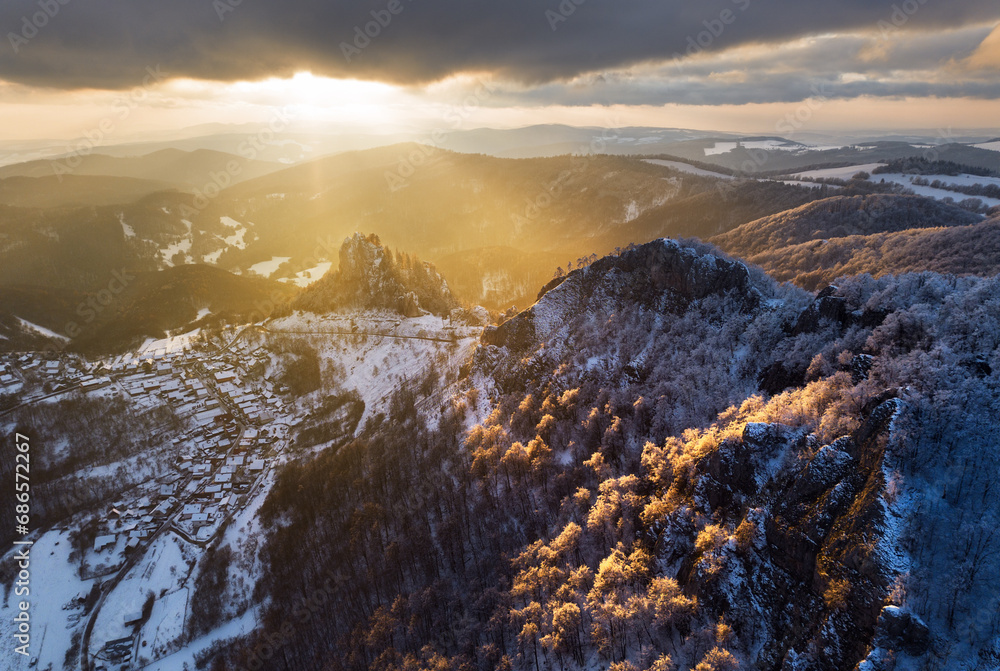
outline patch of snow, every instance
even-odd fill
[[[705,148],[704,152],[706,156],[719,155],[728,153],[736,149],[738,145],[746,149],[752,149],[776,151],[786,151],[797,152],[805,150],[810,148],[803,145],[786,141],[776,140],[763,140],[761,141],[731,142],[716,142],[713,148]]]
[[[987,185],[991,184],[1000,186],[1000,178],[981,177],[966,175],[949,176],[945,175],[912,175],[896,173],[888,173],[886,174],[873,174],[870,181],[877,182],[883,180],[898,184],[913,191],[917,195],[940,200],[949,198],[957,202],[971,198],[977,198],[989,207],[1000,205],[1000,199],[977,196],[972,196],[945,189],[918,185],[911,183],[915,178],[919,177],[930,182],[938,180],[946,184],[956,184],[961,186],[982,185]]]
[[[183,218],[182,223],[186,226],[187,231],[184,237],[180,240],[167,246],[159,251],[163,263],[168,267],[173,267],[173,263],[172,258],[179,252],[184,253],[186,260],[190,259],[189,253],[192,245],[192,233],[193,223]]]
[[[704,169],[699,168],[682,162],[653,159],[649,159],[644,162],[672,169],[689,174],[706,177],[712,177],[721,179],[732,180],[733,176]]]
[[[1000,152],[1000,140],[996,141],[971,145],[976,148]]]
[[[95,651],[101,648],[105,642],[126,637],[132,633],[132,628],[126,626],[124,620],[128,614],[141,611],[148,592],[152,591],[156,599],[180,589],[186,581],[190,572],[189,557],[185,557],[185,548],[180,547],[182,542],[172,534],[165,534],[158,538],[148,550],[142,562],[133,567],[106,598],[100,611],[93,631],[91,645]]]
[[[866,172],[870,173],[875,169],[882,166],[884,163],[869,163],[836,168],[823,169],[808,171],[796,174],[795,177],[799,179],[807,178],[818,179],[836,179],[849,180],[859,172]]]
[[[24,329],[47,338],[63,342],[69,342],[70,338],[59,334],[51,330],[18,317],[17,320]]]
[[[236,229],[234,233],[224,239],[225,243],[230,247],[235,247],[239,249],[246,249],[246,244],[245,237],[248,230],[246,226],[239,222],[227,216],[220,217],[220,222],[228,228]]]
[[[29,651],[31,657],[38,657],[37,669],[62,669],[66,651],[70,648],[73,634],[83,628],[82,608],[67,608],[68,604],[78,597],[85,597],[91,589],[92,581],[79,579],[76,564],[70,562],[69,555],[72,549],[68,531],[53,530],[42,535],[30,548],[31,591],[30,595],[32,636]],[[8,669],[27,668],[27,658],[15,653],[13,639],[9,638],[6,644],[0,647],[0,667]],[[18,602],[25,599],[12,589],[4,606],[4,619],[10,623],[18,608]]]
[[[125,222],[124,212],[120,212],[119,215],[119,221],[122,228],[124,234],[126,238],[136,238],[136,233],[133,227]]]
[[[321,262],[315,266],[297,273],[293,278],[282,278],[280,281],[293,284],[302,288],[307,287],[320,279],[329,271],[332,266],[332,262]]]
[[[220,249],[215,252],[205,255],[203,258],[206,263],[214,264],[218,262],[218,261],[225,249]]]
[[[274,256],[268,261],[261,262],[250,266],[249,270],[264,277],[271,277],[283,263],[287,262],[292,257],[282,257]]]
[[[212,632],[190,643],[182,650],[172,655],[152,663],[145,667],[145,671],[177,671],[187,664],[189,668],[196,668],[194,659],[197,654],[209,648],[218,642],[228,640],[248,634],[256,628],[258,612],[252,608],[241,616],[226,623]]]

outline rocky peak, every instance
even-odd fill
[[[408,255],[395,252],[383,245],[377,235],[357,233],[345,240],[339,252],[339,268],[329,272],[318,282],[305,291],[295,303],[294,308],[314,312],[325,312],[348,308],[361,309],[389,309],[408,317],[414,317],[424,313],[447,314],[458,305],[445,280],[432,265]]]
[[[619,255],[607,256],[589,266],[552,281],[541,291],[537,304],[495,328],[488,329],[483,338],[485,344],[522,350],[550,335],[552,328],[564,324],[594,301],[618,301],[633,302],[661,312],[681,312],[691,303],[713,295],[734,294],[748,312],[760,304],[761,294],[753,284],[748,268],[741,262],[702,252],[669,239],[661,239],[627,250]]]

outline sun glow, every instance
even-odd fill
[[[232,106],[241,117],[254,110],[259,114],[268,114],[274,109],[283,109],[300,122],[322,122],[341,123],[378,129],[391,129],[400,123],[405,110],[408,96],[398,87],[378,82],[328,78],[305,72],[300,72],[291,77],[224,83],[184,79],[171,81],[165,87],[165,93],[172,93],[183,99],[201,99],[207,104]]]

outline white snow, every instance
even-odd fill
[[[166,338],[158,339],[148,338],[136,351],[133,358],[140,360],[151,358],[160,358],[177,354],[192,347],[195,341],[200,334],[200,329],[196,329],[190,332]],[[212,313],[207,309],[201,309],[198,314],[196,321]]]
[[[887,173],[885,174],[873,174],[870,179],[875,182],[883,180],[899,184],[919,195],[939,200],[950,198],[957,202],[971,198],[977,198],[990,207],[1000,205],[1000,199],[968,195],[955,191],[927,186],[914,185],[912,182],[917,176],[930,182],[938,180],[946,184],[956,184],[961,186],[994,184],[1000,186],[1000,178],[978,177],[964,174],[955,176],[941,175],[912,175],[896,173]]]
[[[180,651],[174,654],[152,663],[145,667],[145,671],[177,671],[183,667],[186,662],[190,669],[195,668],[194,658],[199,653],[209,648],[217,642],[248,634],[255,629],[257,622],[257,612],[254,608],[234,619],[212,632],[192,642]]]
[[[228,228],[234,228],[235,232],[224,239],[226,243],[229,247],[235,247],[239,249],[245,249],[246,245],[245,236],[248,231],[247,227],[243,224],[227,216],[220,217],[220,222]]]
[[[271,277],[283,263],[287,262],[292,257],[282,257],[274,256],[268,261],[261,262],[250,266],[249,270],[264,277]]]
[[[786,141],[776,140],[761,140],[763,141],[729,142],[716,142],[714,147],[705,149],[704,151],[706,156],[718,155],[728,153],[736,149],[738,144],[747,149],[753,149],[779,151],[790,151],[797,152],[806,150],[810,148],[800,144]]]
[[[189,559],[193,562],[192,552],[181,547],[182,542],[173,534],[164,534],[159,537],[147,551],[142,562],[133,567],[106,598],[97,618],[91,641],[91,652],[99,651],[107,641],[125,637],[132,633],[132,628],[125,625],[124,620],[128,614],[141,611],[148,592],[152,591],[157,600],[163,595],[178,591],[186,581],[190,572]],[[143,626],[142,638],[147,640],[147,633]]]
[[[875,169],[883,165],[882,163],[869,163],[836,168],[822,169],[803,172],[795,175],[798,179],[808,178],[817,179],[834,179],[849,180],[859,172],[866,172],[870,173]]]
[[[91,589],[92,581],[80,581],[76,571],[77,566],[69,561],[71,546],[68,532],[52,530],[44,534],[30,548],[30,595],[18,596],[12,588],[0,615],[7,624],[7,630],[11,631],[11,619],[17,611],[19,601],[26,600],[31,603],[31,642],[29,650],[31,657],[38,657],[37,669],[61,669],[74,632],[82,629],[82,608],[65,608],[77,596],[85,596]],[[0,667],[13,670],[27,668],[27,659],[15,652],[13,639],[8,635],[4,645],[0,647]]]
[[[171,244],[158,251],[165,265],[169,267],[173,266],[172,258],[179,252],[184,252],[187,261],[191,260],[189,254],[192,244],[192,233],[193,223],[183,218],[182,222],[187,228],[186,234],[178,241]]]
[[[206,263],[214,264],[218,262],[218,261],[225,249],[224,248],[218,250],[215,252],[205,255],[203,258]]]
[[[682,172],[699,176],[711,177],[730,180],[735,178],[733,176],[702,169],[682,162],[652,159],[648,159],[644,162],[673,169]]]
[[[124,214],[122,211],[119,215],[119,221],[122,228],[124,234],[126,238],[136,238],[136,233],[133,227],[125,222]]]
[[[1000,152],[1000,140],[996,141],[978,144],[972,145],[974,147],[987,150]]]
[[[939,180],[946,184],[954,184],[962,186],[983,185],[991,184],[1000,186],[1000,178],[984,177],[962,174],[954,176],[944,175],[913,175],[897,173],[886,173],[874,174],[873,170],[884,165],[879,163],[871,163],[838,168],[807,171],[794,176],[796,180],[808,178],[817,179],[834,179],[849,180],[859,172],[868,172],[871,176],[869,181],[876,182],[884,181],[898,184],[913,191],[916,195],[932,198],[938,200],[949,198],[957,202],[970,198],[978,198],[988,207],[1000,205],[1000,199],[966,195],[958,192],[927,186],[913,185],[913,179],[920,178],[932,182]]]
[[[804,187],[814,189],[822,188],[825,184],[796,180],[775,180],[788,185]],[[842,187],[835,185],[826,185],[828,189],[837,190],[841,189]]]
[[[69,342],[70,339],[51,330],[18,317],[17,320],[24,329],[45,337],[63,342]]]
[[[303,288],[308,286],[319,280],[329,271],[332,266],[332,262],[321,262],[315,266],[297,273],[293,278],[282,278],[280,281],[291,283]]]
[[[385,409],[386,403],[402,381],[417,378],[442,351],[457,362],[470,354],[482,329],[474,327],[447,328],[441,317],[430,315],[408,319],[389,313],[365,313],[318,315],[298,313],[267,323],[269,332],[305,332],[318,334],[309,336],[310,344],[315,347],[322,361],[323,369],[334,378],[333,382],[341,391],[356,390],[365,402],[365,414],[362,420]],[[401,336],[449,339],[453,335],[459,337],[457,349],[449,342],[405,338]],[[336,332],[350,332],[356,327],[356,335],[337,335]]]

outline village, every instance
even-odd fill
[[[179,420],[184,430],[164,438],[173,460],[166,472],[141,484],[105,506],[86,529],[86,539],[94,538],[78,562],[82,582],[101,585],[101,596],[84,624],[83,645],[89,648],[90,668],[96,671],[135,668],[140,638],[152,612],[140,593],[126,597],[131,607],[101,610],[109,596],[124,587],[131,569],[141,563],[155,541],[167,535],[197,551],[210,546],[225,528],[227,522],[260,492],[277,459],[287,447],[291,410],[283,387],[250,372],[267,364],[267,352],[242,342],[224,350],[204,342],[167,340],[148,344],[136,352],[93,362],[71,353],[13,353],[0,355],[0,413],[74,393],[125,398],[138,411],[167,404]],[[82,612],[69,618],[70,626],[80,622]]]
[[[133,430],[142,426],[142,435],[90,433],[82,443],[67,423],[52,430],[47,441],[35,441],[39,454],[61,470],[57,482],[92,497],[85,506],[69,499],[74,513],[32,533],[41,570],[58,577],[39,586],[32,613],[42,632],[33,643],[30,669],[80,668],[84,671],[171,671],[186,663],[194,669],[199,655],[223,638],[248,632],[258,626],[259,605],[251,600],[258,574],[259,512],[282,464],[328,448],[332,441],[302,442],[301,431],[327,399],[354,393],[353,418],[346,418],[333,443],[353,433],[366,416],[377,416],[402,382],[421,378],[437,362],[467,360],[481,327],[454,325],[451,320],[429,315],[404,319],[384,312],[321,315],[299,314],[262,324],[236,325],[211,334],[189,333],[147,342],[127,354],[91,359],[66,351],[0,353],[0,422],[12,430],[18,421],[60,423],[66,412],[86,411],[90,425],[110,422]],[[227,546],[235,556],[221,619],[209,633],[198,634],[196,592],[205,559]],[[315,393],[293,392],[286,370],[288,339],[306,343],[316,351],[328,378]],[[93,450],[93,435],[114,435],[123,449]],[[85,457],[64,469],[61,462]]]

